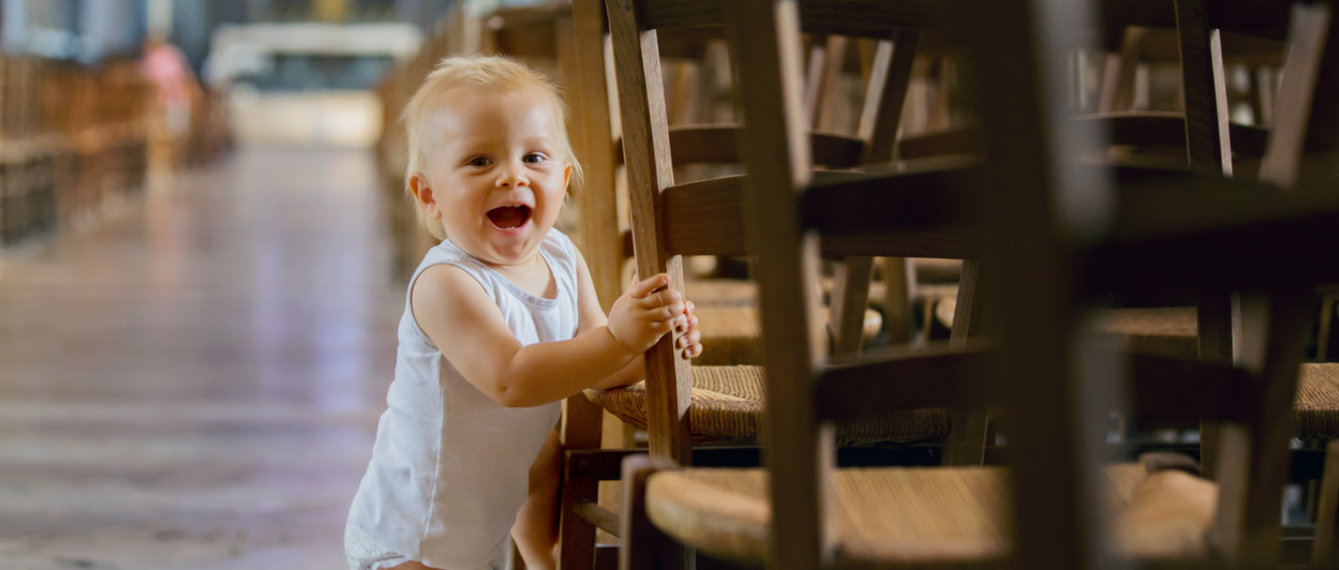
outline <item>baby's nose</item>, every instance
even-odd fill
[[[499,173],[497,184],[500,187],[524,186],[528,185],[528,181],[522,169],[516,166],[511,166],[502,169]]]

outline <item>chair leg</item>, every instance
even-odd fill
[[[912,337],[912,317],[911,295],[913,276],[912,261],[907,258],[892,258],[882,257],[885,288],[884,308],[885,316],[885,329],[888,333],[889,343],[894,345],[911,343]],[[928,331],[930,321],[926,319],[926,330]]]
[[[561,431],[564,453],[559,505],[559,543],[558,568],[565,570],[591,570],[594,564],[596,532],[594,526],[576,514],[575,507],[580,501],[597,501],[599,478],[588,476],[574,469],[571,462],[571,451],[600,449],[603,411],[579,393],[565,401],[564,416]]]
[[[864,314],[868,304],[868,295],[873,261],[872,257],[846,257],[838,267],[832,293],[829,311],[830,315],[830,331],[833,337],[833,353],[840,355],[858,355],[862,347]]]
[[[599,481],[592,478],[571,476],[571,468],[564,468],[565,473],[561,495],[561,512],[559,526],[559,554],[558,569],[563,570],[593,570],[596,545],[596,528],[577,514],[575,508],[580,501],[597,501]]]
[[[953,411],[952,418],[953,425],[944,446],[942,462],[946,465],[980,465],[984,463],[989,427],[989,412],[984,408]],[[982,330],[989,328],[990,323],[981,323],[980,307],[975,303],[980,277],[980,261],[966,259],[963,266],[950,342],[961,343],[971,336],[980,335]]]
[[[693,555],[686,548],[674,542],[654,527],[647,516],[645,497],[646,485],[650,476],[657,472],[679,468],[671,459],[644,455],[634,455],[624,460],[622,469],[623,515],[620,522],[622,543],[619,555],[619,570],[693,570]]]
[[[1339,556],[1334,547],[1336,522],[1339,515],[1339,439],[1327,445],[1324,469],[1322,476],[1319,502],[1316,512],[1316,530],[1312,555],[1312,565],[1319,567],[1327,567],[1339,564]]]
[[[1317,341],[1317,353],[1316,360],[1323,362],[1327,360],[1328,356],[1328,347],[1330,340],[1333,317],[1336,311],[1336,304],[1339,304],[1339,294],[1330,294],[1323,297],[1321,304],[1321,308]]]

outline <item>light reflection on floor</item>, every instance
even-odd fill
[[[343,566],[341,529],[348,501],[365,464],[393,362],[394,325],[404,299],[391,274],[389,245],[371,153],[358,150],[251,150],[242,150],[213,166],[179,175],[168,191],[156,193],[98,227],[0,251],[0,559],[5,569],[136,568],[337,568]]]

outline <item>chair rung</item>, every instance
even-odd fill
[[[820,419],[849,419],[906,410],[942,407],[967,407],[986,397],[979,380],[989,376],[991,342],[975,342],[962,346],[940,346],[924,349],[891,349],[878,354],[868,354],[862,363],[832,366],[820,371],[815,394],[815,410]]]
[[[1132,396],[1130,403],[1134,413],[1141,421],[1196,420],[1203,419],[1240,420],[1239,397],[1252,378],[1248,372],[1228,365],[1168,356],[1133,353],[1127,355]]]
[[[1085,252],[1089,282],[1106,290],[1134,292],[1153,291],[1169,294],[1191,292],[1204,286],[1228,289],[1260,287],[1300,280],[1328,281],[1339,277],[1339,198],[1320,195],[1279,196],[1277,191],[1263,184],[1182,174],[1143,188],[1138,195],[1124,194],[1108,240]]]
[[[966,225],[934,227],[903,227],[884,232],[873,231],[865,232],[835,231],[823,234],[820,246],[823,256],[827,258],[839,258],[855,256],[922,257],[953,259],[971,259],[976,258],[980,247],[977,230]]]
[[[597,528],[611,534],[616,537],[620,536],[620,517],[615,513],[593,502],[586,500],[580,500],[573,508],[574,513]]]
[[[939,3],[931,0],[905,0],[894,2],[883,0],[825,0],[821,2],[800,1],[800,26],[809,33],[888,38],[891,31],[898,28],[925,29],[933,24]],[[637,0],[638,28],[659,30],[707,27],[720,27],[724,25],[722,0]],[[620,3],[610,3],[610,9],[615,9]]]
[[[1137,147],[1179,147],[1183,149],[1185,145],[1185,121],[1184,114],[1172,112],[1138,112],[1079,116],[1076,120],[1095,121],[1104,124],[1109,136],[1110,144]],[[903,159],[915,159],[956,154],[969,154],[979,152],[979,129],[965,128],[934,132],[906,137],[898,142],[898,156]],[[1249,157],[1263,157],[1268,130],[1255,126],[1232,123],[1230,127],[1230,138],[1234,154]]]
[[[909,226],[930,226],[966,222],[974,179],[978,174],[973,160],[956,161],[949,167],[886,175],[870,175],[834,182],[825,181],[832,175],[819,176],[802,198],[800,205],[803,225],[823,233],[891,229]]]
[[[736,124],[711,124],[707,125],[682,125],[670,127],[669,136],[672,157],[676,164],[737,164],[742,162],[739,152],[738,135],[741,129]],[[865,145],[861,138],[833,133],[815,132],[809,134],[813,164],[834,168],[854,167],[860,164]]]
[[[672,254],[742,256],[747,254],[744,232],[742,176],[730,176],[688,183],[667,188],[663,194],[663,203],[667,248]]]

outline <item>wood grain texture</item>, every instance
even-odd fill
[[[978,198],[970,183],[980,171],[968,162],[966,166],[884,175],[850,175],[846,181],[821,182],[810,187],[801,198],[802,222],[805,228],[815,229],[824,234],[866,231],[895,231],[904,226],[937,226],[966,222],[971,201]]]
[[[1079,116],[1073,120],[1101,122],[1098,127],[1107,131],[1110,145],[1155,148],[1186,147],[1186,123],[1184,114],[1168,112],[1123,112]],[[903,159],[912,159],[979,152],[979,132],[974,129],[956,129],[902,138],[898,144],[898,156]],[[1233,123],[1228,127],[1233,154],[1239,157],[1263,157],[1270,130],[1260,127]]]
[[[849,256],[842,259],[834,271],[833,286],[828,306],[829,312],[829,331],[832,336],[832,354],[837,355],[856,355],[861,351],[864,339],[865,315],[868,307],[870,284],[873,271],[873,256]]]
[[[894,2],[879,0],[817,0],[799,2],[799,21],[804,32],[818,34],[837,34],[862,37],[886,37],[888,30],[896,28],[924,28],[934,23],[938,4],[930,0],[909,0]],[[621,0],[637,3],[638,23],[641,29],[663,29],[717,27],[724,24],[722,6],[731,3],[720,0]]]
[[[1012,496],[1022,499],[1014,502],[1014,558],[1021,568],[1085,568],[1100,545],[1099,526],[1092,512],[1096,494],[1096,472],[1090,439],[1098,397],[1093,388],[1118,382],[1112,370],[1080,366],[1080,352],[1076,346],[1077,310],[1072,282],[1075,268],[1067,251],[1072,237],[1064,219],[1069,212],[1056,203],[1059,196],[1070,196],[1082,179],[1088,192],[1102,192],[1102,179],[1084,180],[1061,164],[1081,145],[1097,141],[1066,120],[1065,55],[1075,31],[1086,28],[1083,5],[1019,1],[979,3],[961,18],[958,29],[975,64],[972,97],[982,118],[986,177],[991,189],[980,213],[995,238],[989,241],[992,264],[982,271],[991,278],[992,304],[1001,308],[1002,352],[995,373],[1004,396],[1009,437]],[[1109,374],[1076,379],[1076,370]],[[1027,500],[1039,496],[1056,497],[1047,501]]]
[[[573,112],[574,149],[583,165],[584,182],[572,191],[582,215],[581,246],[603,309],[607,311],[622,291],[623,284],[620,269],[624,258],[620,246],[615,179],[617,166],[614,155],[609,150],[612,146],[609,101],[607,95],[607,71],[605,67],[603,0],[574,0],[572,6],[571,47],[570,52],[575,62],[575,77],[565,82],[569,85],[568,102]]]
[[[681,548],[671,547],[667,538],[654,527],[647,518],[645,495],[647,480],[658,472],[677,469],[677,465],[669,458],[643,455],[636,455],[625,460],[622,469],[623,513],[619,534],[623,541],[619,553],[619,570],[639,570],[651,568],[675,570],[692,568],[691,554]]]
[[[902,112],[905,103],[920,32],[913,30],[901,30],[893,33],[892,39],[878,42],[869,77],[864,106],[858,129],[858,137],[866,142],[866,151],[862,159],[862,163],[876,163],[889,161],[893,158],[895,145],[900,128]]]
[[[602,507],[594,502],[588,500],[578,503],[572,510],[580,517],[596,527],[618,538],[620,531],[620,517],[615,513]]]
[[[857,418],[903,410],[971,405],[983,405],[991,400],[988,378],[992,360],[989,355],[992,345],[980,344],[953,346],[943,345],[915,349],[888,349],[864,355],[860,364],[838,365],[822,369],[815,393],[815,407],[820,418],[827,420]]]
[[[1219,510],[1209,535],[1231,563],[1255,566],[1270,566],[1279,562],[1281,504],[1280,497],[1288,480],[1289,442],[1294,432],[1293,402],[1296,396],[1299,367],[1302,359],[1305,326],[1310,308],[1310,296],[1305,288],[1273,289],[1268,295],[1267,315],[1262,327],[1246,327],[1245,335],[1262,337],[1262,353],[1258,362],[1242,362],[1256,376],[1241,399],[1256,405],[1244,409],[1239,429],[1226,429],[1220,451],[1220,495]]]
[[[1339,55],[1334,33],[1326,33],[1333,25],[1333,7],[1327,4],[1305,5],[1295,5],[1290,35],[1293,41],[1283,72],[1283,83],[1278,92],[1272,132],[1261,167],[1259,179],[1288,188],[1297,181],[1302,167],[1302,156],[1311,137],[1320,142],[1315,147],[1332,158],[1336,144],[1335,134],[1324,132],[1339,124],[1339,113],[1333,102],[1334,94],[1339,92],[1339,76],[1333,68]],[[1319,128],[1308,129],[1312,117]],[[1334,171],[1330,170],[1320,176],[1332,175]]]
[[[629,2],[614,1],[607,5],[616,70],[622,125],[624,152],[631,206],[632,231],[638,275],[647,276],[668,272],[673,289],[683,291],[682,261],[669,253],[662,232],[661,191],[673,184],[663,82],[655,32],[642,32],[636,25],[637,15]],[[651,453],[687,464],[691,461],[687,410],[691,386],[687,362],[678,357],[671,335],[667,335],[646,353],[648,400],[648,433]]]
[[[794,1],[753,0],[728,3],[729,31],[740,80],[738,110],[747,126],[740,146],[749,174],[746,184],[751,248],[757,256],[755,270],[760,289],[769,407],[763,438],[770,443],[765,459],[772,478],[768,496],[773,509],[769,564],[778,569],[809,569],[819,567],[828,541],[824,525],[821,474],[824,470],[825,447],[819,442],[818,425],[810,398],[814,323],[806,307],[818,306],[814,293],[806,290],[805,279],[816,279],[812,264],[804,261],[806,250],[799,229],[799,215],[793,195],[810,180],[807,128],[802,107],[798,7]]]
[[[669,136],[672,156],[675,165],[700,163],[735,164],[740,162],[738,136],[739,126],[727,124],[683,125],[671,127]],[[833,133],[815,132],[810,134],[814,164],[834,168],[845,168],[861,164],[866,144],[858,137]]]
[[[748,254],[745,242],[743,200],[743,176],[732,176],[682,184],[667,188],[663,195],[664,227],[668,250],[674,255],[711,255],[740,256]]]
[[[1339,440],[1329,442],[1326,447],[1325,462],[1316,512],[1316,526],[1312,554],[1312,563],[1318,565],[1339,565],[1339,557],[1334,546],[1336,523],[1339,523],[1339,476],[1333,476],[1339,473]]]
[[[874,231],[831,231],[824,236],[820,247],[824,258],[839,258],[849,256],[864,256],[929,257],[955,259],[971,259],[981,254],[980,229],[961,224],[948,226],[905,226],[888,232]]]
[[[983,263],[974,259],[966,259],[963,264],[955,301],[956,305],[950,335],[950,344],[954,346],[966,346],[975,337],[997,334],[998,328],[992,326],[984,304],[979,302],[983,289],[981,271]],[[990,411],[988,406],[959,403],[953,411],[953,427],[944,445],[942,458],[945,465],[980,465],[984,463],[989,434]]]
[[[1202,0],[1176,0],[1177,28],[1180,50],[1184,101],[1187,151],[1190,168],[1200,172],[1232,175],[1232,150],[1229,128],[1230,121],[1225,74],[1222,59],[1221,36],[1219,30],[1210,28],[1207,7]]]

